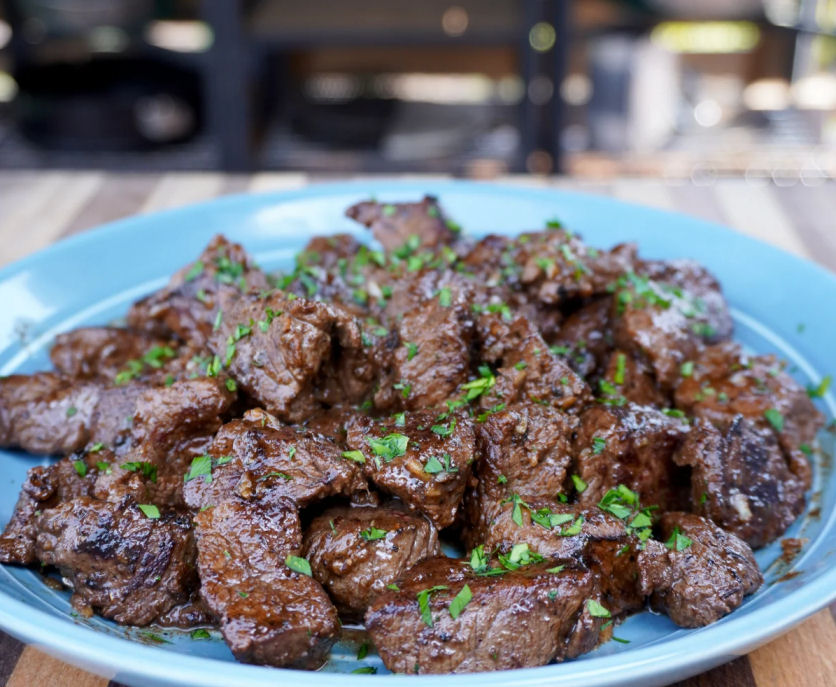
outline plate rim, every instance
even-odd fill
[[[710,626],[643,647],[578,662],[476,674],[411,676],[397,675],[373,676],[338,674],[353,685],[400,685],[405,679],[420,684],[500,685],[511,687],[534,687],[540,685],[618,685],[643,680],[650,684],[699,672],[750,650],[784,632],[836,599],[836,564],[782,597],[739,617],[730,614],[722,626]],[[279,680],[288,685],[320,685],[333,674],[262,667],[163,650],[83,627],[72,620],[34,607],[0,591],[0,629],[93,671],[115,674],[121,680],[142,678],[156,680],[159,684],[221,686],[232,680],[241,686],[274,684]],[[573,196],[577,201],[616,208],[627,206],[658,218],[672,217],[696,227],[712,227],[783,260],[812,271],[836,293],[836,276],[821,265],[723,225],[675,211],[650,207],[586,192],[556,188],[432,178],[413,180],[373,178],[339,182],[313,183],[298,189],[234,194],[180,207],[116,220],[60,240],[0,269],[0,282],[27,269],[46,257],[98,242],[105,236],[118,235],[144,224],[171,221],[194,213],[198,209],[248,212],[290,201],[350,193],[375,194],[402,192],[441,194],[448,192],[500,193],[552,201]],[[836,508],[823,516],[823,531],[836,529]],[[719,632],[719,642],[711,642]]]

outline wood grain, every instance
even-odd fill
[[[44,247],[61,236],[78,233],[99,224],[141,212],[170,208],[232,192],[289,190],[301,187],[312,181],[327,180],[298,173],[267,173],[250,176],[225,176],[217,174],[103,175],[98,173],[28,172],[0,172],[0,265]],[[811,188],[800,186],[785,188],[736,180],[717,180],[703,186],[691,183],[668,184],[649,179],[621,179],[605,182],[511,176],[502,181],[517,185],[548,186],[611,195],[628,201],[677,210],[717,222],[723,222],[743,232],[801,255],[808,255],[824,265],[836,270],[836,187],[832,182]],[[836,684],[836,603],[772,643],[716,669],[678,683],[674,687],[817,687]],[[0,632],[0,687],[121,687],[61,662]]]

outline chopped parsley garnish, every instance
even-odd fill
[[[565,569],[565,565],[559,565],[554,567],[546,569],[546,572],[553,574],[558,574],[564,570]]]
[[[415,343],[411,342],[406,342],[405,345],[407,349],[407,360],[410,361],[417,355],[418,351],[418,347]]]
[[[93,453],[98,452],[105,448],[104,444],[101,442],[97,442],[86,451],[89,453]]]
[[[342,452],[342,457],[355,462],[359,464],[365,464],[366,460],[365,456],[361,451],[357,450],[350,450]]]
[[[363,666],[355,669],[350,672],[353,674],[377,674],[377,668],[373,666]]]
[[[554,513],[548,508],[542,508],[535,511],[531,511],[531,520],[535,523],[547,529],[552,529],[566,524],[574,519],[574,515],[570,513]]]
[[[527,368],[528,367],[528,363],[524,361],[518,361],[514,366],[515,370],[521,371]]]
[[[170,346],[154,346],[147,351],[141,358],[128,360],[125,364],[125,368],[116,375],[114,382],[117,386],[125,384],[131,380],[140,376],[146,366],[153,369],[160,369],[164,365],[166,360],[176,357],[175,351]]]
[[[688,537],[680,532],[679,528],[677,525],[671,534],[670,538],[665,542],[665,546],[672,551],[679,552],[684,550],[691,546],[692,540]]]
[[[431,427],[431,431],[435,434],[440,438],[446,438],[452,435],[455,430],[456,425],[456,421],[454,417],[449,423],[445,424],[436,424]]]
[[[452,296],[451,291],[449,287],[442,287],[438,292],[439,304],[443,307],[449,307],[452,302]]]
[[[73,467],[80,477],[85,477],[88,471],[86,461],[78,459],[73,461]]]
[[[512,571],[529,564],[542,562],[545,559],[539,554],[530,550],[528,543],[522,543],[514,544],[507,556],[502,554],[498,554],[498,558],[501,564],[507,569]]]
[[[603,404],[617,406],[622,406],[626,404],[626,399],[621,395],[616,387],[605,379],[599,379],[599,387],[604,397],[597,400]]]
[[[826,375],[816,387],[807,387],[807,393],[810,398],[823,398],[831,384],[832,379],[830,375]]]
[[[160,512],[157,506],[152,504],[138,504],[139,509],[147,518],[152,519],[160,519]]]
[[[96,464],[97,469],[101,472],[103,472],[108,475],[112,474],[112,470],[109,463],[102,461],[98,461]]]
[[[225,382],[225,385],[227,389],[231,392],[236,392],[237,388],[237,384],[235,380],[231,378],[227,378]]]
[[[616,368],[614,376],[614,381],[616,385],[623,385],[624,383],[626,366],[626,355],[618,352],[616,360]]]
[[[306,575],[310,577],[312,576],[312,572],[310,564],[305,558],[293,555],[288,555],[285,560],[286,566],[295,572]]]
[[[576,490],[580,493],[584,492],[587,488],[587,484],[580,476],[576,474],[572,474],[571,478]]]
[[[70,418],[77,414],[78,410],[75,406],[71,406],[67,408],[66,413],[65,413],[67,418]]]
[[[784,428],[784,418],[778,410],[774,408],[768,408],[763,414],[765,418],[776,431],[780,433]]]
[[[205,629],[200,628],[195,630],[190,633],[190,637],[193,639],[210,639],[211,637],[210,633]]]
[[[497,478],[497,483],[500,484],[505,484],[509,481],[508,480],[506,476],[502,474],[500,474]]]
[[[152,482],[156,483],[158,469],[156,464],[144,461],[134,461],[121,464],[120,467],[129,472],[140,472],[144,477]]]
[[[189,471],[184,477],[184,481],[187,482],[197,478],[203,476],[206,483],[210,483],[212,480],[211,470],[212,472],[212,456],[205,454],[194,458],[191,463]]]
[[[478,369],[480,377],[462,385],[461,388],[467,392],[464,400],[470,401],[485,393],[495,385],[496,381],[494,374],[487,365],[480,365]]]
[[[680,371],[682,377],[691,377],[693,373],[694,369],[694,361],[687,361],[681,364]]]
[[[393,389],[401,391],[401,395],[404,399],[408,398],[411,391],[412,385],[402,380],[400,382],[393,384]]]
[[[199,260],[194,263],[190,268],[185,275],[184,280],[187,282],[193,281],[195,279],[204,271],[204,263]]]
[[[430,457],[424,468],[424,472],[431,474],[437,474],[443,471],[449,474],[454,474],[458,472],[458,468],[452,465],[452,457],[446,453],[441,455],[441,460],[435,456]]]
[[[610,618],[612,613],[608,610],[597,601],[593,599],[588,599],[586,605],[586,607],[590,615],[594,617],[605,618]]]
[[[477,422],[484,423],[488,417],[504,410],[507,404],[503,402],[496,404],[486,411],[482,413],[477,416]]]
[[[223,310],[219,309],[215,318],[213,326],[213,331],[217,331],[221,327],[223,316]]]
[[[387,589],[394,591],[399,592],[400,590],[399,586],[395,583],[391,583],[386,586]]]
[[[372,541],[385,538],[388,531],[386,530],[377,528],[372,525],[367,529],[360,532],[360,536],[366,541]]]
[[[409,440],[405,435],[397,433],[391,433],[386,436],[381,438],[371,437],[367,437],[366,441],[375,457],[381,457],[387,463],[398,457],[405,455],[408,446]]]
[[[466,583],[457,595],[453,599],[450,604],[449,609],[450,616],[454,619],[457,619],[472,598],[472,593],[468,585]]]
[[[602,437],[594,437],[592,443],[593,455],[599,455],[605,450],[606,446],[606,440]]]
[[[682,410],[670,408],[666,408],[661,410],[666,416],[676,418],[683,419],[687,418],[685,414]]]
[[[523,527],[522,508],[524,507],[528,508],[527,504],[522,499],[515,491],[510,500],[513,504],[512,516],[512,520],[518,527]]]
[[[448,589],[447,585],[437,585],[418,592],[417,598],[421,620],[429,627],[433,627],[433,622],[430,605],[430,595],[436,592]]]
[[[363,660],[368,655],[369,647],[369,642],[363,642],[358,649],[357,656],[356,655],[357,660]]]

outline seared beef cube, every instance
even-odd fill
[[[638,493],[642,503],[657,506],[665,510],[680,502],[679,483],[672,457],[673,453],[687,433],[688,427],[681,419],[667,416],[654,408],[629,404],[621,406],[600,404],[588,407],[580,416],[580,423],[575,441],[578,499],[580,503],[589,506],[596,505],[610,489],[623,485]]]
[[[195,588],[189,600],[173,607],[154,620],[155,624],[165,627],[170,627],[184,629],[191,629],[202,626],[218,627],[218,620],[206,604],[200,595],[199,588]]]
[[[444,407],[444,401],[453,396],[459,384],[466,382],[469,370],[472,323],[468,310],[460,304],[455,306],[437,296],[422,303],[404,315],[396,325],[400,344],[394,351],[392,363],[392,376],[399,388],[395,398],[400,397],[402,407],[411,410],[426,408]]]
[[[415,203],[380,203],[376,201],[366,201],[355,204],[346,210],[346,215],[369,228],[374,236],[383,246],[386,251],[391,252],[405,245],[409,240],[415,240],[418,247],[434,248],[452,243],[457,238],[459,230],[457,226],[445,218],[436,198],[426,195],[421,202]]]
[[[638,405],[642,405],[662,407],[669,405],[668,399],[657,386],[652,373],[642,358],[620,350],[615,350],[609,357],[603,371],[603,380],[610,386],[600,385],[611,393],[616,393],[628,401]]]
[[[547,565],[528,566],[501,575],[479,576],[467,562],[441,557],[425,561],[411,570],[406,579],[398,583],[398,591],[387,590],[373,602],[365,617],[366,627],[386,667],[396,673],[434,674],[476,672],[538,666],[574,657],[596,647],[603,618],[592,616],[588,602],[598,600],[592,578],[588,573],[572,570],[549,572]],[[462,609],[461,599],[469,599]]]
[[[373,599],[390,584],[403,577],[411,567],[427,558],[440,555],[437,531],[423,516],[407,514],[402,508],[387,507],[375,508],[370,507],[342,508],[329,509],[313,520],[305,534],[303,552],[311,565],[314,578],[323,585],[342,616],[349,620],[360,620]]]
[[[125,376],[136,377],[141,370],[143,356],[147,356],[151,369],[162,368],[167,361],[176,355],[171,343],[163,339],[155,338],[143,333],[115,327],[88,327],[74,330],[58,335],[50,352],[51,361],[59,373],[80,379],[96,379],[106,382],[113,382],[121,372]],[[139,363],[140,370],[134,370],[135,374],[125,368],[130,361],[135,366]]]
[[[223,313],[216,330],[210,337],[210,347],[215,354],[214,368],[225,367],[247,394],[270,412],[290,421],[303,419],[318,407],[313,397],[312,382],[338,346],[344,349],[361,349],[361,334],[357,321],[336,306],[311,300],[286,298],[275,292],[266,295],[250,294],[241,297]],[[371,382],[360,388],[359,400]]]
[[[475,333],[478,346],[478,358],[485,362],[493,364],[499,363],[512,352],[521,350],[527,340],[539,334],[537,327],[526,317],[513,315],[510,310],[502,311],[486,310],[480,306],[480,313],[475,322]]]
[[[114,455],[109,450],[75,454],[51,465],[33,467],[28,472],[12,516],[0,538],[0,563],[30,564],[35,562],[35,542],[38,534],[40,520],[44,511],[66,501],[92,494],[98,472],[97,463],[108,460]]]
[[[695,319],[699,324],[698,328],[701,337],[708,343],[714,343],[730,338],[733,332],[733,322],[719,282],[707,269],[695,261],[687,259],[677,259],[665,261],[640,261],[637,271],[658,283],[667,285],[677,297],[680,293],[694,302],[696,311]]]
[[[337,612],[320,585],[304,572],[303,561],[297,558],[302,540],[298,516],[293,503],[281,500],[271,503],[245,502],[234,497],[195,515],[201,594],[209,607],[220,619],[223,636],[236,658],[244,662],[312,669],[318,668],[323,662],[340,629]]]
[[[745,542],[697,515],[669,511],[662,516],[660,524],[662,539],[668,543],[665,550],[657,542],[640,555],[640,580],[645,593],[651,596],[651,605],[657,611],[666,613],[678,626],[691,628],[704,626],[716,621],[739,606],[745,596],[754,592],[759,588],[763,580],[751,550]]]
[[[169,506],[184,506],[183,493],[184,479],[194,458],[206,453],[212,443],[215,432],[222,426],[222,418],[232,405],[233,395],[216,379],[204,378],[173,383],[173,386],[148,389],[137,399],[132,431],[130,448],[106,469],[100,471],[95,487],[95,496],[103,500],[117,501],[130,493],[138,502]]]
[[[625,272],[633,269],[636,258],[636,247],[632,244],[621,244],[608,251],[601,251],[587,248],[578,236],[561,229],[531,234],[522,234],[514,240],[515,248],[514,263],[520,267],[519,280],[540,302],[552,304],[564,303],[568,298],[587,297],[605,293],[609,285]]]
[[[562,324],[554,340],[553,350],[566,359],[575,371],[584,378],[588,378],[597,370],[603,368],[606,360],[613,347],[611,324],[612,298],[608,296],[595,299],[570,315]]]
[[[122,443],[128,437],[136,399],[145,387],[131,383],[116,387],[107,387],[91,382],[83,382],[47,371],[30,375],[13,375],[0,379],[0,447],[18,447],[37,454],[67,454],[99,442],[112,446]]]
[[[759,548],[779,537],[805,508],[804,492],[809,485],[810,469],[803,455],[784,452],[772,432],[760,427],[738,415],[724,432],[701,420],[674,456],[674,462],[691,468],[691,510],[707,517],[725,530],[738,536],[754,548]]]
[[[450,416],[442,421],[434,412],[405,412],[402,416],[376,421],[370,417],[358,416],[348,425],[347,444],[350,450],[349,458],[358,462],[367,476],[380,489],[401,499],[410,509],[422,512],[440,529],[452,524],[471,473],[471,465],[476,457],[476,441],[472,422],[466,417]]]
[[[242,294],[251,289],[258,291],[271,288],[267,278],[254,264],[241,245],[229,242],[221,235],[214,237],[196,261],[184,267],[173,275],[167,286],[132,305],[127,316],[128,326],[135,330],[149,332],[156,336],[169,337],[172,333],[184,341],[203,346],[211,333],[219,311],[225,310]]]
[[[551,407],[529,404],[515,406],[489,416],[485,421],[477,426],[479,452],[481,456],[474,469],[479,484],[468,494],[466,501],[466,514],[471,530],[487,530],[493,507],[515,493],[527,501],[554,500],[561,494],[566,493],[570,470],[573,459],[572,434],[577,424],[577,419]]]
[[[66,584],[73,589],[72,603],[84,616],[94,612],[120,623],[146,625],[176,605],[186,601],[198,580],[194,567],[195,549],[190,520],[187,516],[144,511],[129,499],[119,503],[108,503],[81,496],[45,512],[40,520],[35,554],[41,562],[58,568]]]
[[[483,409],[490,411],[516,403],[534,403],[566,410],[578,410],[591,399],[591,393],[586,383],[559,357],[553,354],[539,334],[526,339],[519,349],[508,352],[496,374],[495,384],[480,397],[480,403]]]
[[[226,424],[217,433],[209,455],[194,460],[186,476],[184,494],[187,505],[196,509],[219,503],[233,494],[248,500],[265,500],[287,499],[301,506],[330,496],[345,495],[366,490],[366,484],[356,464],[343,458],[339,447],[320,435],[284,425],[263,411],[253,410],[245,414],[243,418]]]
[[[500,504],[492,510],[490,519],[471,541],[472,548],[480,544],[484,551],[496,551],[509,555],[517,546],[525,544],[530,554],[537,554],[551,561],[551,565],[559,564],[590,572],[601,595],[602,602],[614,618],[641,609],[645,603],[645,596],[638,583],[638,556],[645,546],[645,539],[650,536],[650,519],[638,509],[637,503],[620,519],[597,508],[584,508],[576,504],[557,503],[553,501],[524,501],[513,495],[511,501]]]
[[[682,379],[676,390],[675,399],[677,407],[688,413],[707,420],[724,430],[739,413],[763,427],[770,427],[777,432],[781,445],[790,450],[798,450],[801,445],[813,442],[817,431],[824,423],[823,416],[814,406],[804,389],[783,370],[783,365],[772,355],[747,356],[736,343],[728,342],[706,348],[693,362],[691,373]]]
[[[666,391],[671,390],[678,381],[683,364],[695,357],[703,344],[725,338],[731,334],[731,320],[718,284],[705,270],[687,263],[667,263],[668,269],[659,274],[665,281],[656,281],[646,276],[630,273],[618,279],[614,301],[614,339],[617,346],[646,357],[662,389]]]

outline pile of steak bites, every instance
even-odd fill
[[[732,323],[718,282],[692,261],[642,261],[630,243],[606,251],[590,248],[556,221],[537,232],[468,240],[429,196],[416,203],[361,202],[346,212],[371,230],[383,250],[373,250],[347,235],[313,238],[289,275],[266,275],[239,246],[218,236],[164,288],[131,306],[125,327],[82,328],[59,336],[50,354],[56,371],[0,379],[0,445],[66,457],[31,469],[0,543],[0,562],[57,568],[78,611],[133,625],[217,626],[240,661],[314,669],[323,664],[343,622],[363,622],[386,667],[400,673],[468,672],[535,666],[579,656],[611,637],[614,623],[649,606],[682,627],[704,626],[730,612],[763,583],[751,550],[775,540],[803,510],[811,473],[807,455],[824,418],[773,356],[749,356],[731,339]],[[439,539],[460,544],[462,559],[442,555]]]

